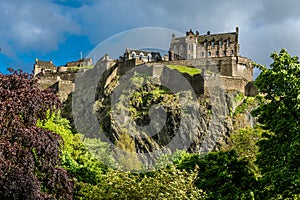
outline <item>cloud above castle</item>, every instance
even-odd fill
[[[1,39],[0,44],[2,54],[16,61],[16,65],[25,66],[25,70],[30,70],[36,56],[41,56],[61,59],[61,63],[78,58],[80,49],[87,54],[95,46],[100,42],[117,33],[133,28],[154,26],[174,29],[184,33],[191,28],[205,34],[209,30],[214,33],[231,31],[236,26],[240,26],[240,34],[241,54],[251,58],[257,62],[269,64],[269,55],[272,51],[286,48],[292,55],[300,55],[300,38],[296,36],[300,29],[300,14],[297,0],[279,1],[280,0],[270,1],[265,0],[243,1],[236,0],[220,1],[215,0],[205,1],[192,0],[187,2],[182,0],[162,1],[131,0],[127,1],[119,0],[106,1],[100,0],[47,0],[43,1],[35,0],[30,1],[14,0],[0,3],[0,10],[1,14],[0,23],[1,30],[0,35]],[[8,64],[2,61],[1,67]]]

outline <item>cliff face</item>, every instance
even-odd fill
[[[88,137],[99,137],[106,141],[111,142],[117,159],[122,157],[123,163],[133,162],[139,163],[148,169],[161,154],[171,153],[177,150],[186,150],[201,153],[216,150],[226,142],[231,133],[235,129],[253,125],[255,121],[247,110],[237,110],[246,97],[237,91],[228,91],[222,88],[222,84],[217,76],[207,76],[203,73],[194,75],[182,73],[175,69],[171,69],[161,64],[152,65],[150,64],[133,67],[125,72],[119,73],[120,65],[112,63],[99,63],[97,67],[78,78],[76,85],[78,91],[74,93],[73,103],[77,120],[77,128],[84,131]],[[92,109],[94,117],[88,116],[87,112]],[[200,81],[210,79],[204,87]],[[92,98],[88,98],[87,94],[95,94]],[[205,94],[201,92],[204,88],[206,90]],[[197,90],[197,83],[201,89]],[[85,92],[86,96],[80,97]]]

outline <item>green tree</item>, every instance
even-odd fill
[[[179,162],[177,167],[181,169],[186,169],[191,171],[196,168],[200,168],[199,169],[198,177],[196,183],[197,187],[203,189],[207,195],[207,199],[254,199],[254,190],[256,187],[256,180],[253,173],[249,169],[249,163],[244,159],[238,159],[238,156],[234,150],[230,151],[226,151],[212,152],[204,156],[196,154],[192,156],[185,156],[185,159]]]
[[[109,164],[112,166],[114,162],[113,161],[109,151],[109,144],[101,141],[98,139],[85,138],[82,134],[77,133],[73,134],[71,130],[70,124],[68,120],[60,116],[60,111],[51,113],[47,111],[47,117],[43,120],[38,120],[37,126],[54,132],[60,135],[64,141],[61,145],[62,149],[62,166],[68,171],[73,174],[77,181],[77,182],[91,183],[89,184],[95,185],[99,183],[102,174],[106,172],[107,168],[105,164]]]
[[[257,144],[258,141],[262,138],[262,134],[266,132],[258,126],[254,128],[252,128],[248,127],[243,129],[240,129],[234,132],[230,135],[230,139],[228,144],[223,146],[222,149],[225,150],[235,150],[240,160],[245,159],[249,162],[249,166],[251,170],[251,171],[255,173],[256,177],[260,177],[260,173],[258,168],[255,162],[256,162],[256,158],[259,152],[259,148]]]
[[[269,68],[257,64],[262,73],[256,79],[255,83],[261,93],[264,94],[265,101],[255,110],[254,115],[258,116],[258,121],[262,124],[263,128],[272,132],[263,135],[265,138],[258,143],[260,151],[257,160],[257,164],[259,165],[262,175],[261,183],[263,192],[262,197],[267,199],[274,198],[291,198],[300,193],[300,117],[300,66],[298,57],[292,57],[284,49],[279,52],[275,52],[270,55],[273,61]]]
[[[195,182],[197,177],[197,171],[194,170],[190,172],[183,170],[176,169],[175,165],[170,167],[143,174],[142,173],[122,172],[124,171],[111,170],[103,176],[103,178],[100,184],[96,186],[90,184],[82,183],[78,185],[76,191],[79,191],[76,198],[79,199],[88,199],[92,200],[105,199],[164,199],[169,200],[178,199],[205,199],[205,192],[195,186]]]

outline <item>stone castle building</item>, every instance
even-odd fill
[[[200,35],[198,31],[195,33],[191,30],[187,32],[185,37],[178,37],[172,36],[169,52],[169,62],[176,64],[189,65],[220,75],[220,79],[226,90],[237,90],[249,96],[257,95],[257,90],[253,83],[253,70],[252,61],[248,58],[239,55],[240,45],[238,41],[239,35],[239,29],[237,26],[235,32],[212,34],[208,31],[205,35]],[[209,74],[205,74],[206,79],[207,77],[206,83],[209,83]]]
[[[238,44],[239,29],[237,26],[235,32],[216,34],[211,34],[209,30],[206,35],[199,35],[198,31],[195,33],[191,30],[187,32],[185,37],[175,37],[175,35],[172,36],[170,50],[170,60],[190,59],[213,58],[232,56],[238,56],[239,52],[239,42]]]
[[[50,88],[54,89],[62,101],[64,101],[69,97],[67,96],[74,91],[75,87],[74,81],[75,83],[76,74],[81,71],[85,71],[93,66],[92,58],[82,58],[77,61],[67,62],[65,65],[56,67],[53,63],[52,60],[48,61],[43,61],[36,58],[34,66],[34,75],[39,77],[38,82],[41,88]]]
[[[146,51],[127,48],[122,56],[115,60],[111,60],[107,54],[97,62],[104,62],[107,58],[112,65],[106,67],[109,68],[113,65],[118,69],[118,75],[121,76],[133,67],[143,64],[151,64],[163,66],[172,65],[179,65],[198,68],[202,71],[201,79],[196,79],[188,77],[194,86],[195,91],[199,87],[203,88],[204,94],[206,86],[210,84],[215,76],[218,75],[220,84],[227,90],[235,90],[243,93],[248,96],[256,95],[257,91],[253,83],[253,68],[251,60],[245,57],[239,56],[239,51],[240,45],[238,41],[239,29],[237,26],[235,32],[212,34],[208,31],[206,35],[200,35],[198,31],[194,32],[191,30],[187,32],[185,37],[178,37],[172,36],[170,45],[168,58],[161,56],[159,52]],[[56,90],[63,101],[73,92],[75,87],[74,82],[77,73],[87,70],[93,64],[91,58],[84,58],[79,60],[66,63],[66,65],[57,67],[51,61],[41,61],[37,59],[34,65],[34,75],[41,77],[39,81],[42,88],[46,88],[50,87]],[[161,69],[154,69],[154,71],[161,71]],[[203,80],[200,84],[196,80]],[[155,76],[159,76],[159,74],[152,74]]]
[[[43,74],[55,73],[71,71],[77,69],[85,67],[93,66],[93,63],[91,58],[82,58],[77,61],[74,61],[68,62],[63,66],[58,66],[58,67],[53,64],[52,59],[49,60],[51,61],[43,61],[36,58],[36,60],[34,66],[34,75]]]

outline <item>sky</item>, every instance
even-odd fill
[[[208,31],[212,33],[234,32],[238,25],[240,32],[239,39],[241,55],[249,58],[258,63],[267,65],[271,64],[270,53],[285,48],[292,55],[300,55],[300,14],[299,10],[300,5],[298,0],[254,0],[250,1],[234,0],[219,1],[215,0],[171,0],[61,0],[0,0],[0,73],[6,73],[8,67],[25,71],[31,73],[36,57],[40,60],[48,60],[52,59],[54,64],[58,66],[63,65],[67,62],[80,59],[80,51],[85,58],[100,43],[118,34],[138,28],[151,27],[157,27],[174,30],[183,33],[191,29],[194,31],[198,30],[203,35]],[[141,38],[152,36],[143,34]]]

